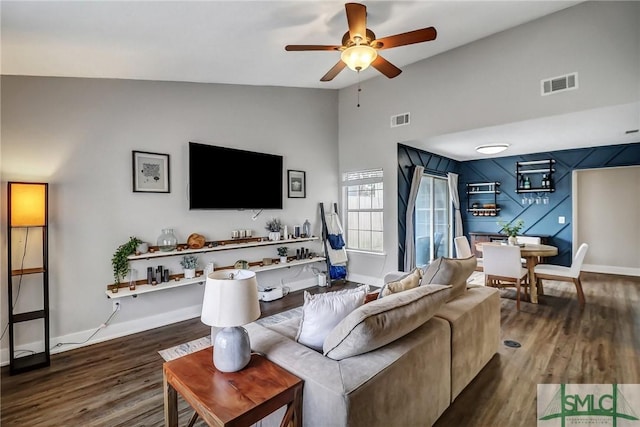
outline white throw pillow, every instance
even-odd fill
[[[317,351],[322,352],[323,345],[326,337],[331,331],[341,320],[358,307],[364,304],[365,297],[369,289],[369,285],[362,285],[356,288],[317,294],[311,294],[305,290],[304,295],[304,302],[301,319],[296,339],[300,343]]]

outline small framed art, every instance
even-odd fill
[[[134,192],[145,192],[166,193],[170,193],[170,156],[166,154],[137,151],[132,151],[133,189]]]
[[[288,194],[288,198],[306,198],[306,174],[304,171],[292,170],[287,170]]]

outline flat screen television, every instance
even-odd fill
[[[193,142],[189,142],[189,209],[283,209],[283,156],[210,145]]]

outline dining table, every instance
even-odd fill
[[[528,272],[527,277],[530,289],[530,293],[531,303],[538,304],[538,294],[537,283],[534,270],[540,259],[547,257],[557,256],[558,252],[558,248],[554,246],[546,244],[534,244],[526,243],[518,245],[520,247],[521,257],[526,260],[526,267]],[[478,242],[475,246],[476,250],[482,252],[482,245],[504,245],[505,243],[497,241],[492,241],[490,242]]]

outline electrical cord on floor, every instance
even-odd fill
[[[86,340],[79,342],[61,342],[56,344],[55,346],[51,347],[51,350],[58,348],[65,345],[81,345],[86,343],[92,338],[101,330],[105,328],[113,318],[118,311],[113,311],[106,320],[106,321],[99,326]]]
[[[27,227],[26,230],[25,241],[23,249],[23,252],[21,260],[20,268],[21,272],[24,268],[24,263],[26,255],[26,250],[28,242],[29,231],[30,227]],[[15,308],[20,294],[23,275],[24,274],[20,274],[19,279],[18,286],[15,299],[12,303],[12,313]],[[3,338],[9,326],[9,321],[0,336],[0,342]],[[8,286],[12,286],[12,283],[8,283]]]

